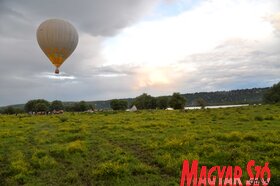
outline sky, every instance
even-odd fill
[[[0,0],[0,106],[23,103],[33,99],[72,101],[84,100],[88,101],[135,97],[145,92],[153,96],[169,95],[174,92],[187,93],[238,89],[270,86],[280,81],[280,0],[128,0],[58,0],[23,0]],[[79,42],[75,51],[64,63],[60,69],[60,75],[55,75],[53,66],[37,44],[36,31],[40,23],[51,18],[57,18],[67,20],[77,29],[79,36]]]

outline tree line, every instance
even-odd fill
[[[63,110],[71,112],[81,112],[86,111],[90,109],[93,109],[93,106],[89,104],[84,101],[81,101],[71,105],[65,106],[62,101],[58,100],[57,100],[50,102],[47,101],[43,99],[38,99],[34,100],[31,100],[26,103],[24,107],[24,110],[27,112],[46,112],[51,111],[49,112]]]
[[[34,99],[36,100],[31,100],[29,101],[25,104],[23,109],[21,108],[15,108],[11,106],[7,107],[2,110],[1,111],[2,114],[12,114],[29,113],[48,112],[58,111],[62,110],[70,112],[81,112],[86,111],[90,109],[94,109],[94,107],[84,101],[82,101],[69,105],[65,106],[62,101],[58,100],[57,100],[50,102],[46,101],[48,100],[40,99]]]
[[[185,106],[187,101],[186,98],[179,93],[173,93],[173,94],[170,98],[166,96],[154,97],[145,93],[143,93],[143,94],[137,97],[131,102],[130,106],[131,108],[134,104],[139,110],[146,109],[165,109],[169,107],[171,107],[174,109],[184,109]],[[127,109],[129,104],[127,100],[121,100],[115,99],[110,101],[110,107],[114,110],[125,110]]]
[[[94,110],[94,106],[84,101],[81,101],[73,104],[65,105],[61,100],[57,100],[50,102],[46,100],[42,99],[29,100],[25,105],[23,109],[19,108],[15,108],[10,106],[3,109],[1,113],[6,114],[12,114],[27,113],[50,112],[62,110],[70,112],[83,112],[89,110]],[[134,99],[130,106],[134,105],[139,109],[154,109],[158,108],[160,109],[164,109],[170,106],[175,109],[183,109],[186,103],[186,99],[178,93],[174,93],[171,98],[166,97],[164,96],[155,98],[150,95],[144,93]],[[115,99],[110,101],[110,105],[112,110],[125,110],[130,107],[127,100],[121,100]]]
[[[223,105],[244,104],[252,104],[263,103],[263,98],[264,94],[268,91],[269,88],[253,88],[251,89],[245,89],[226,91],[204,92],[181,94],[181,95],[187,99],[186,106],[201,106],[201,102],[208,106],[212,105]],[[106,100],[102,101],[94,101],[89,103],[94,104],[95,104],[96,108],[103,109],[107,109],[111,108],[111,104],[109,103],[113,100]],[[135,99],[136,98],[125,98],[127,99],[120,99],[128,102],[128,107],[130,107]],[[169,99],[171,98],[171,94],[167,96],[163,96],[163,97],[167,97]],[[159,97],[154,97],[157,98]]]
[[[130,107],[134,105],[139,109],[165,109],[169,107],[176,109],[183,109],[187,103],[186,94],[182,95],[177,92],[170,96],[166,96],[154,97],[145,93],[135,98],[130,101],[123,99],[115,99],[110,101],[110,107],[114,110],[125,110]],[[55,110],[62,110],[72,112],[81,112],[86,111],[90,109],[94,109],[94,105],[86,102],[82,101],[72,104],[66,105],[61,101],[57,100],[50,102],[46,100],[42,99],[38,99],[34,100],[31,100],[26,103],[23,108],[19,108],[11,106],[6,107],[1,109],[0,113],[5,114],[18,114],[26,112],[51,112]],[[263,103],[271,104],[275,104],[280,103],[280,82],[272,86],[272,87],[265,89],[264,93],[257,92],[259,89],[252,89],[250,93],[258,93],[262,95]],[[204,93],[196,93],[202,96],[192,100],[195,100],[195,106],[200,106],[203,108],[210,102],[211,102],[208,98],[203,96]],[[236,92],[243,92],[240,90],[236,90],[232,93],[236,95]],[[246,96],[250,96],[249,92]],[[223,97],[220,97],[221,100]]]

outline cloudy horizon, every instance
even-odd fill
[[[280,81],[280,2],[276,0],[142,0],[135,1],[125,0],[110,1],[106,0],[90,0],[76,1],[72,0],[48,1],[27,0],[23,1],[9,0],[0,0],[0,106],[24,103],[31,99],[38,99],[72,101],[84,100],[88,101],[135,97],[145,92],[154,96],[169,95],[175,92],[188,93],[227,90],[270,86]],[[62,66],[60,75],[55,75],[53,66],[38,45],[36,38],[36,31],[41,22],[51,18],[59,18],[67,20],[73,24],[79,33],[79,42],[77,48]]]

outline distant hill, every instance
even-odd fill
[[[188,106],[193,106],[197,105],[195,100],[200,97],[204,99],[207,103],[207,105],[219,105],[240,104],[246,104],[244,103],[250,104],[261,103],[263,99],[263,94],[270,88],[255,88],[251,89],[245,89],[226,91],[206,92],[183,94],[187,99],[187,102]]]
[[[205,92],[192,93],[182,94],[182,95],[186,97],[187,101],[187,106],[196,106],[196,99],[199,98],[203,98],[207,103],[207,105],[218,105],[239,104],[252,104],[261,103],[263,98],[263,94],[270,88],[266,87],[268,88],[260,88],[244,89],[227,91]],[[104,101],[87,101],[87,103],[92,105],[96,107],[94,108],[101,109],[109,109],[110,107],[110,101],[112,100],[106,100]],[[9,105],[16,108],[24,108],[24,104],[19,104],[15,105]],[[127,98],[121,100],[127,100],[130,106],[134,98]],[[73,104],[77,102],[64,102],[65,106],[68,106]],[[172,97],[169,95],[165,97]],[[3,108],[5,107],[0,107],[0,109]]]

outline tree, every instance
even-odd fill
[[[155,109],[156,107],[156,98],[153,97],[145,93],[143,93],[143,94],[137,97],[136,97],[132,103],[132,105],[134,105],[139,109]]]
[[[85,111],[89,109],[89,105],[84,101],[80,101],[79,103],[79,107],[80,111]]]
[[[74,112],[75,111],[74,106],[76,105],[71,104],[69,105],[65,105],[64,108],[66,112]]]
[[[201,109],[204,109],[207,104],[207,102],[202,98],[200,97],[197,99],[196,100],[197,105],[201,107]]]
[[[128,105],[128,102],[125,100],[119,100],[115,99],[111,101],[110,104],[111,108],[114,110],[123,110],[127,109]]]
[[[77,112],[81,112],[89,110],[91,107],[91,106],[84,101],[80,101],[80,102],[74,104],[73,109],[72,107],[73,111]]]
[[[186,98],[181,95],[179,94],[181,93],[173,93],[172,97],[171,98],[169,103],[172,108],[175,109],[184,109],[186,102]]]
[[[42,109],[44,110],[48,110],[49,108],[49,102],[43,99],[37,99],[35,100],[31,100],[26,103],[24,107],[25,111],[28,112],[37,112],[37,109],[42,110]],[[43,103],[46,106],[42,106]],[[36,105],[41,104],[38,106]],[[46,108],[48,109],[45,109]]]
[[[263,98],[265,103],[275,104],[276,103],[280,103],[280,82],[276,84],[275,84],[269,89],[266,91]]]
[[[35,112],[35,108],[36,100],[31,100],[29,101],[25,104],[24,108],[26,112]]]
[[[35,111],[38,112],[47,112],[49,109],[48,104],[42,102],[38,102],[35,106]]]
[[[59,111],[57,110],[64,110],[64,106],[62,102],[58,100],[56,100],[52,102],[50,106],[50,109],[51,111],[55,110]]]
[[[24,110],[21,108],[14,108],[15,114],[20,114],[24,113]]]
[[[158,97],[157,96],[156,101],[157,108],[162,109],[166,109],[168,106],[168,97],[164,96],[160,96],[162,97]]]
[[[7,107],[3,110],[3,114],[10,114],[8,115],[12,114],[15,114],[16,112],[14,108],[10,106],[8,107]]]

